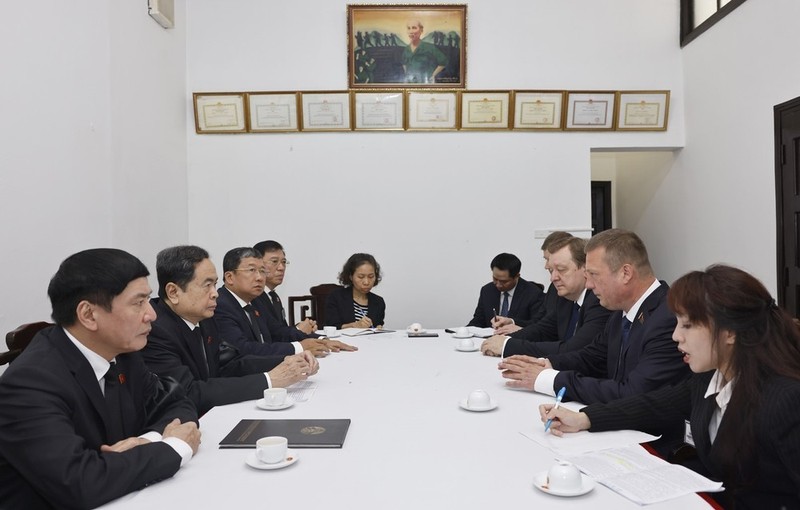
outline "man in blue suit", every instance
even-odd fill
[[[498,319],[509,318],[515,325],[526,326],[539,320],[545,314],[544,301],[544,293],[541,286],[534,282],[526,281],[520,277],[521,261],[517,256],[509,253],[500,253],[491,261],[492,281],[481,288],[478,302],[473,317],[467,325],[482,328],[494,327]]]
[[[684,380],[690,373],[671,338],[677,321],[667,305],[668,284],[655,279],[644,244],[634,232],[612,229],[597,234],[586,244],[586,284],[595,294],[604,308],[618,311],[611,315],[602,334],[581,350],[551,355],[545,359],[526,356],[512,356],[502,361],[499,366],[510,387],[530,389],[553,396],[562,387],[566,388],[565,399],[586,403],[607,402],[623,397],[642,393]]]

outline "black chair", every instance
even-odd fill
[[[18,357],[29,344],[36,334],[43,329],[53,325],[47,322],[35,322],[33,323],[23,324],[14,330],[7,333],[6,337],[6,341],[9,351],[0,354],[0,365],[4,365],[11,362]]]
[[[308,318],[315,319],[314,302],[314,297],[311,295],[306,295],[302,296],[290,296],[288,299],[289,313],[288,311],[290,325],[294,325]],[[299,320],[295,320],[295,311],[297,303],[301,303],[300,308],[300,316]],[[303,303],[309,303],[307,304],[301,304]]]
[[[325,307],[327,296],[340,285],[332,283],[327,283],[314,286],[310,288],[310,295],[298,296],[289,296],[289,319],[292,325],[307,318],[315,320],[320,328],[325,325]],[[299,321],[295,321],[295,308],[297,303],[307,303],[300,306],[300,317]]]

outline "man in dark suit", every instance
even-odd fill
[[[149,302],[148,270],[136,257],[117,249],[92,249],[67,257],[51,280],[48,290],[56,326],[39,332],[27,349],[14,361],[0,379],[0,505],[4,508],[92,508],[171,476],[196,453],[200,442],[196,410],[175,382],[161,381],[146,368],[138,352],[145,344],[155,314]]]
[[[478,303],[473,316],[468,325],[481,328],[494,327],[497,319],[506,318],[521,326],[526,326],[539,320],[544,314],[545,310],[543,306],[544,294],[542,288],[537,284],[520,278],[521,262],[515,255],[507,253],[500,253],[491,261],[492,281],[481,288]]]
[[[261,356],[298,354],[307,349],[316,356],[323,356],[330,352],[329,340],[310,338],[299,341],[280,341],[271,336],[268,320],[268,315],[262,307],[253,305],[253,301],[264,293],[266,270],[261,253],[253,248],[243,247],[229,250],[223,259],[224,285],[220,287],[214,319],[223,339],[237,347],[241,353]]]
[[[587,288],[592,289],[604,308],[620,311],[611,315],[602,334],[581,350],[552,355],[545,359],[522,356],[513,356],[502,361],[499,366],[510,387],[533,389],[538,392],[553,395],[562,387],[566,388],[566,399],[587,403],[606,402],[625,396],[643,393],[666,385],[678,383],[690,375],[671,338],[677,320],[668,308],[666,299],[668,286],[654,277],[645,246],[635,233],[623,230],[613,229],[596,234],[586,245],[586,268]]]
[[[517,354],[523,354],[535,357],[546,357],[550,355],[580,349],[587,345],[603,330],[611,312],[600,305],[598,300],[591,290],[586,289],[585,266],[585,240],[570,236],[552,244],[546,267],[550,273],[551,285],[558,293],[557,305],[539,321],[524,328],[515,326],[511,335],[496,335],[484,341],[480,349],[485,355],[506,357]]]
[[[267,240],[258,243],[253,247],[261,253],[265,269],[265,288],[263,293],[252,300],[253,307],[260,313],[264,315],[271,337],[276,341],[301,342],[308,339],[323,338],[314,333],[317,325],[315,321],[307,319],[294,326],[288,325],[284,308],[279,296],[275,290],[283,281],[288,263],[283,247],[277,241]],[[333,352],[358,350],[354,346],[332,339],[325,339],[324,345]]]
[[[154,300],[154,308],[158,314],[142,353],[149,368],[159,375],[172,377],[179,382],[202,415],[214,406],[259,398],[265,389],[271,387],[286,387],[317,373],[318,365],[316,359],[308,352],[287,356],[273,356],[265,357],[240,354],[237,348],[221,339],[213,318],[218,294],[216,289],[217,273],[207,251],[197,246],[176,246],[161,251],[157,256],[156,268],[159,287],[159,299]]]

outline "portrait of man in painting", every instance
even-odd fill
[[[348,5],[348,54],[349,84],[350,88],[391,87],[437,87],[460,88],[465,87],[466,5]]]

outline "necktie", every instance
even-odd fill
[[[500,316],[506,317],[508,316],[509,304],[509,293],[504,291],[503,296],[503,300],[501,306]]]
[[[108,420],[106,424],[107,436],[107,444],[111,445],[125,438],[123,424],[122,409],[120,399],[120,394],[121,390],[120,386],[122,378],[115,362],[111,362],[110,367],[104,377],[105,381],[104,397],[106,402],[107,416]]]
[[[275,309],[279,311],[279,314],[284,323],[286,323],[285,311],[283,307],[279,297],[274,290],[269,292],[270,297],[273,305]]]
[[[249,318],[252,332],[253,332],[257,341],[264,343],[263,336],[256,320],[255,312],[251,304],[248,304],[243,307]]]
[[[577,328],[580,311],[580,306],[575,301],[569,323],[568,324],[564,341],[568,340],[574,336]]]
[[[622,321],[621,341],[618,360],[614,380],[618,381],[622,379],[621,367],[624,354],[629,344],[629,335],[632,324],[623,314]]]
[[[195,352],[195,356],[196,358],[198,353],[201,356],[197,359],[201,374],[202,380],[207,380],[209,376],[209,371],[207,355],[205,349],[205,345],[201,328],[198,326],[193,329],[194,342],[192,343],[194,351],[199,351],[199,353]]]

